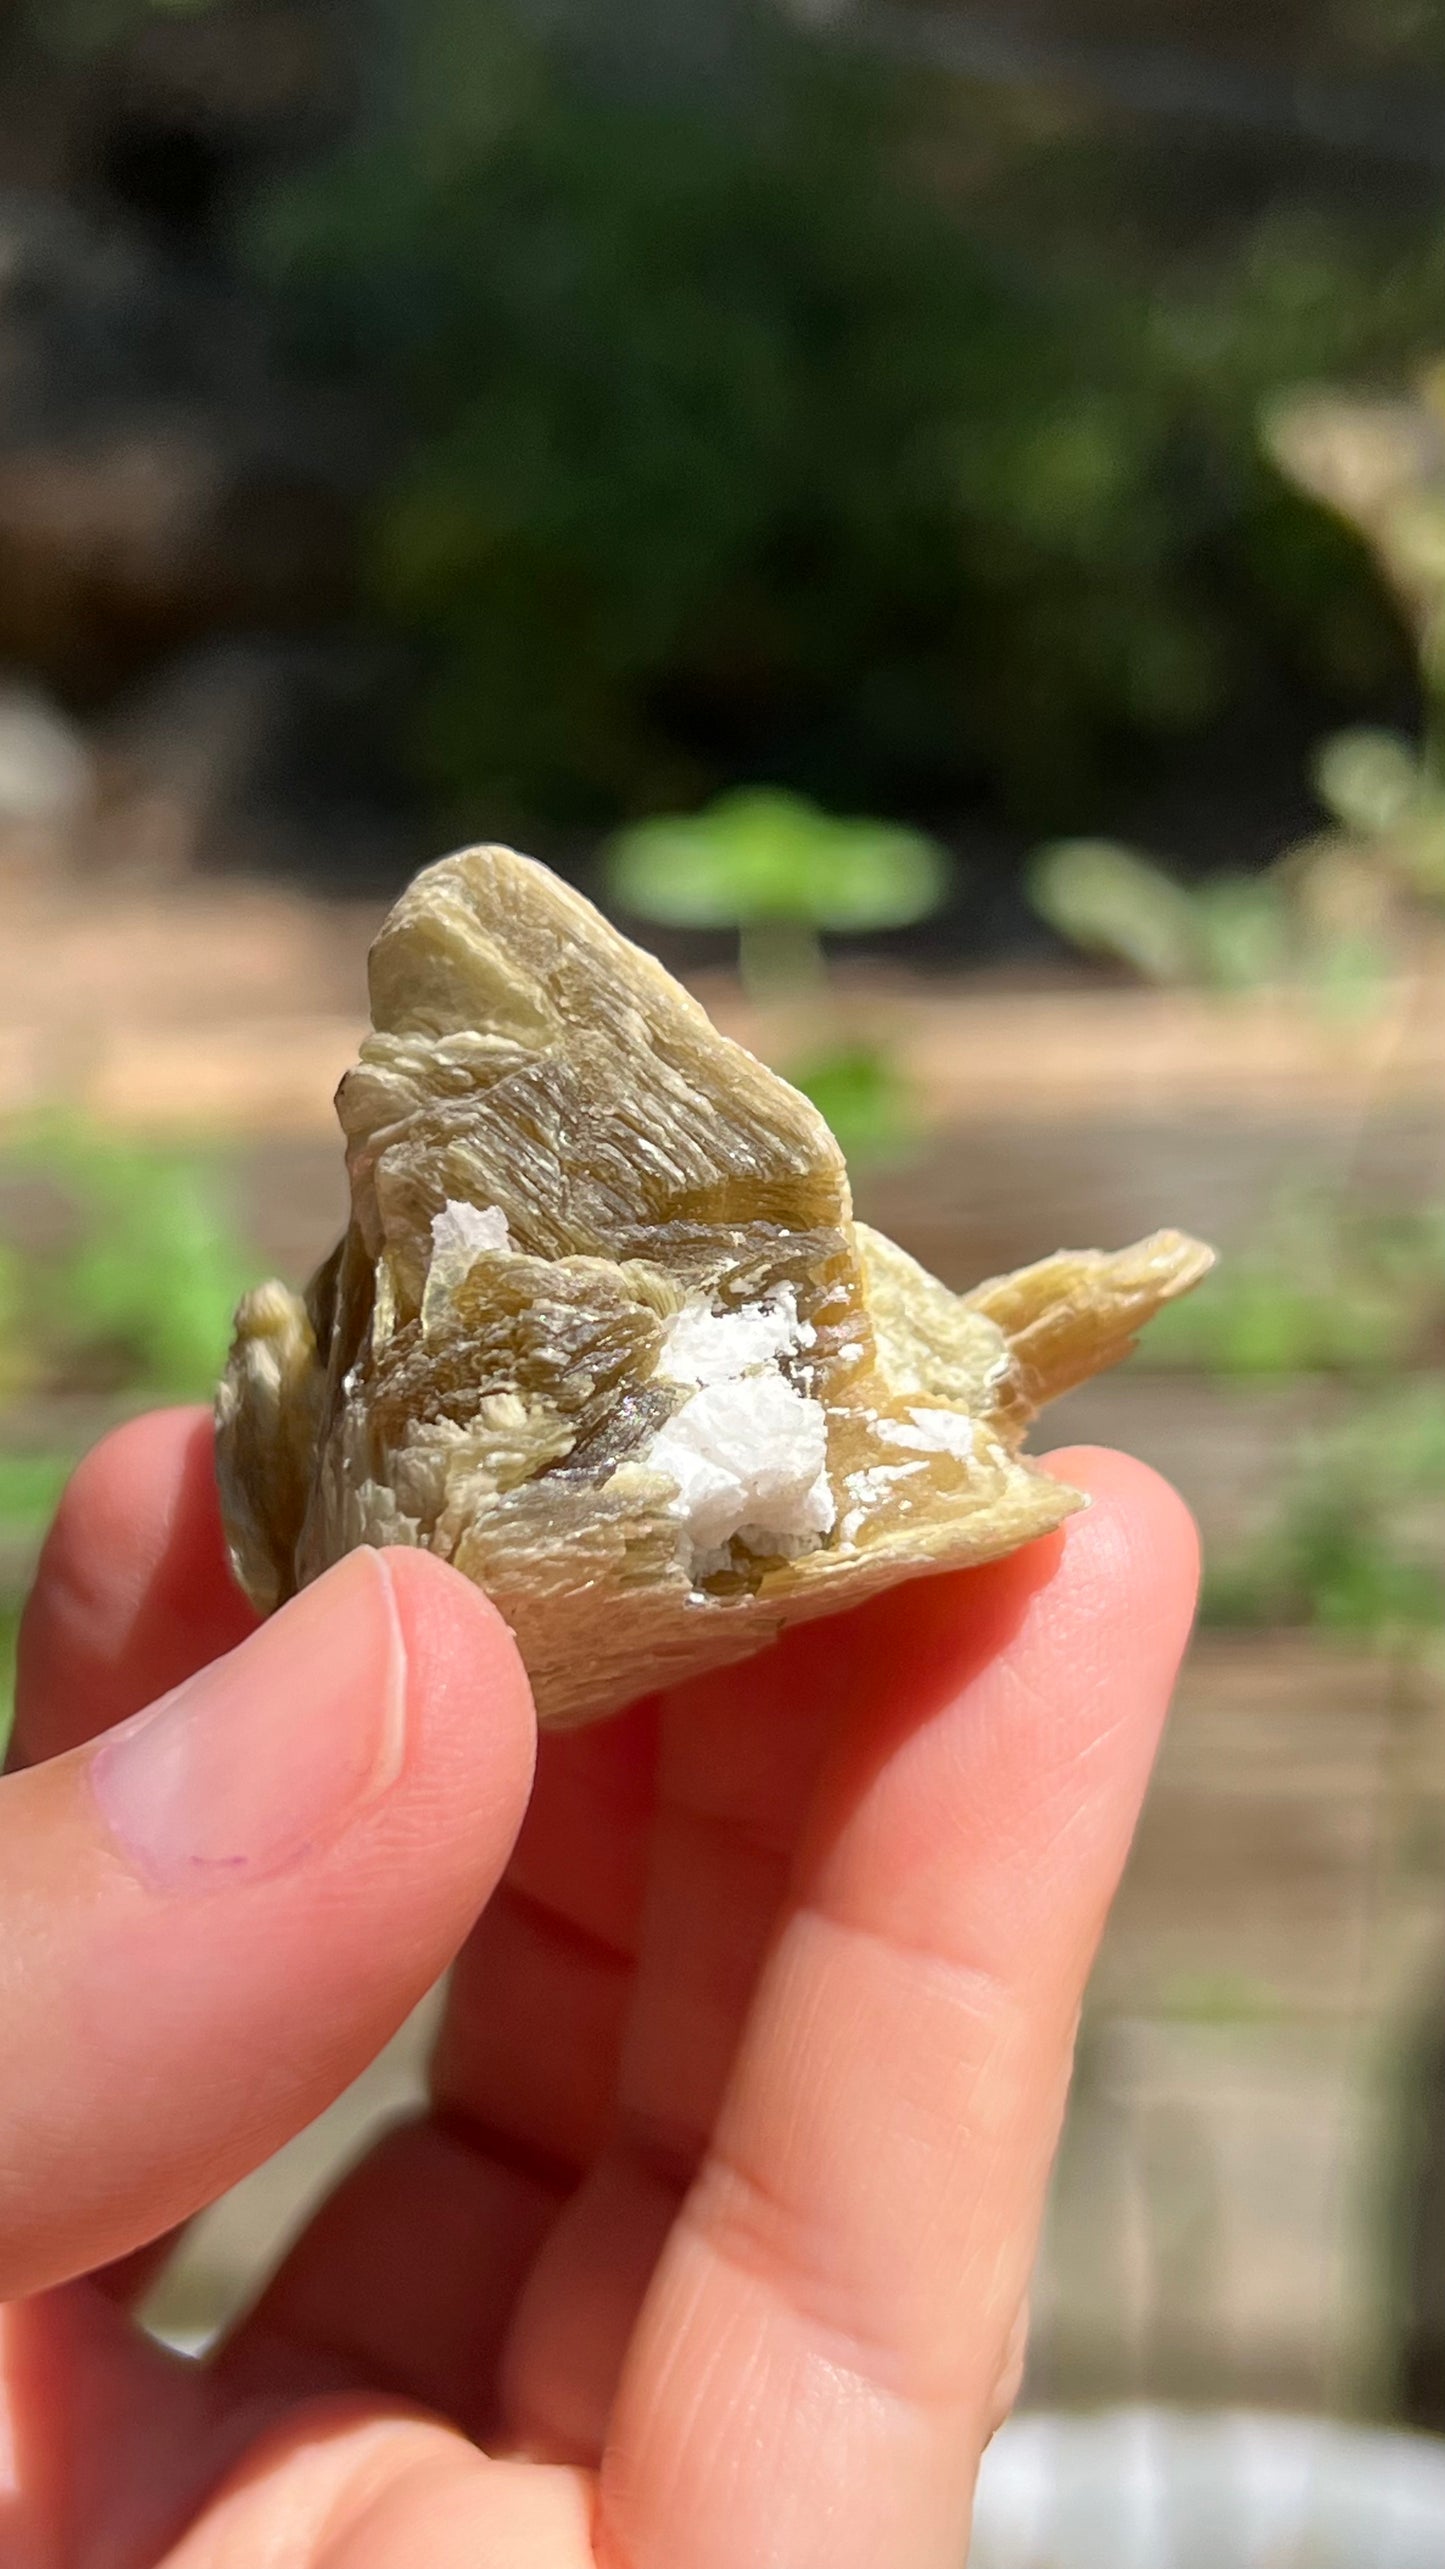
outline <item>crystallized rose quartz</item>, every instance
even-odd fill
[[[357,1544],[424,1544],[483,1586],[516,1632],[544,1722],[574,1725],[668,1682],[754,1653],[789,1622],[834,1611],[910,1576],[995,1558],[1051,1529],[1083,1502],[1018,1455],[1038,1407],[1124,1356],[1142,1323],[1206,1272],[1210,1252],[1172,1232],[1115,1255],[1064,1253],[958,1298],[853,1217],[842,1155],[813,1106],[713,1026],[656,962],[617,935],[588,903],[533,862],[490,847],[454,856],[422,873],[386,922],[371,955],[372,1034],[338,1095],[353,1199],[348,1232],[302,1298],[273,1283],[246,1298],[218,1404],[220,1475],[232,1560],[253,1602],[269,1611]]]

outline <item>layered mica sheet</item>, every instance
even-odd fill
[[[452,856],[419,877],[384,926],[371,957],[372,1034],[338,1095],[353,1201],[348,1232],[302,1298],[272,1284],[246,1298],[218,1408],[223,1505],[236,1571],[258,1607],[270,1611],[356,1544],[425,1544],[483,1586],[516,1632],[544,1721],[575,1724],[692,1673],[748,1655],[794,1619],[833,1611],[902,1578],[997,1557],[1055,1526],[1082,1501],[1019,1455],[1026,1426],[1040,1405],[1120,1358],[1155,1309],[1199,1279],[1210,1253],[1170,1232],[1114,1256],[1068,1252],[958,1298],[852,1217],[845,1165],[810,1103],[718,1031],[667,974],[543,868],[500,848]]]

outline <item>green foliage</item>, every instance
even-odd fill
[[[87,1233],[60,1281],[59,1309],[63,1327],[76,1344],[113,1349],[149,1386],[181,1393],[209,1387],[223,1359],[236,1301],[247,1280],[244,1260],[226,1231],[217,1188],[202,1167],[156,1155],[88,1149],[76,1154],[67,1173],[87,1208]]]
[[[1313,781],[1320,800],[1343,828],[1367,837],[1384,836],[1414,817],[1431,801],[1416,748],[1399,735],[1375,729],[1359,728],[1340,733],[1324,743],[1314,760]]]
[[[1445,1215],[1434,1211],[1372,1218],[1311,1191],[1301,1191],[1279,1203],[1257,1238],[1225,1258],[1196,1294],[1162,1312],[1144,1339],[1140,1361],[1244,1377],[1330,1372],[1376,1377],[1430,1352],[1445,1329]]]
[[[1445,1376],[1434,1370],[1445,1333],[1445,1212],[1433,1209],[1386,1218],[1303,1192],[1284,1201],[1256,1242],[1222,1263],[1189,1307],[1166,1313],[1146,1341],[1149,1362],[1204,1366],[1225,1376],[1282,1378],[1333,1373],[1353,1390],[1341,1421],[1300,1443],[1274,1523],[1245,1551],[1207,1564],[1205,1618],[1219,1625],[1304,1623],[1396,1647],[1415,1647],[1445,1629]]]
[[[9,1154],[11,1171],[32,1173],[58,1194],[67,1209],[66,1238],[53,1253],[10,1263],[0,1369],[17,1378],[142,1391],[170,1397],[205,1396],[223,1363],[234,1306],[249,1280],[247,1256],[231,1231],[216,1174],[190,1158],[70,1127],[40,1132]]]
[[[1056,932],[1086,952],[1126,961],[1148,980],[1166,984],[1188,982],[1199,970],[1199,942],[1195,909],[1186,890],[1132,849],[1103,840],[1067,840],[1040,849],[1030,868],[1028,887],[1036,910]]]
[[[1435,356],[1418,374],[1413,392],[1395,397],[1318,387],[1277,399],[1266,408],[1263,431],[1270,451],[1283,474],[1345,524],[1366,546],[1413,632],[1426,693],[1438,702],[1445,687],[1445,378],[1445,365]]]
[[[0,1453],[0,1535],[30,1534],[46,1525],[53,1514],[75,1463],[72,1455],[44,1453]]]
[[[1421,744],[1373,727],[1348,728],[1323,742],[1312,764],[1312,780],[1330,826],[1285,851],[1257,878],[1221,874],[1189,889],[1140,852],[1103,841],[1069,840],[1040,849],[1029,871],[1029,893],[1040,916],[1079,948],[1126,962],[1148,980],[1246,990],[1293,980],[1336,1010],[1371,1005],[1389,968],[1406,960],[1420,911],[1445,908],[1445,372],[1437,364],[1411,401],[1317,393],[1276,404],[1265,418],[1264,435],[1281,470],[1361,535],[1416,638],[1422,694],[1434,706]]]
[[[1036,851],[1026,883],[1035,911],[1079,950],[1125,963],[1147,981],[1235,993],[1295,983],[1329,1011],[1352,1012],[1375,1004],[1387,973],[1407,955],[1419,907],[1445,908],[1445,791],[1421,753],[1396,735],[1360,728],[1326,740],[1314,760],[1314,782],[1334,826],[1287,850],[1256,877],[1222,873],[1189,887],[1139,851],[1106,840],[1060,840]]]
[[[1384,1216],[1303,1190],[1281,1201],[1256,1240],[1231,1255],[1190,1301],[1163,1314],[1145,1338],[1143,1362],[1200,1368],[1238,1379],[1335,1375],[1349,1394],[1343,1417],[1298,1446],[1273,1523],[1246,1548],[1206,1562],[1205,1619],[1221,1626],[1303,1624],[1356,1636],[1388,1648],[1417,1648],[1445,1630],[1445,1375],[1435,1371],[1445,1337],[1445,1209]]]
[[[729,8],[730,77],[679,79],[656,10],[597,20],[588,46],[497,0],[380,0],[388,49],[374,117],[330,163],[275,192],[257,222],[258,257],[307,363],[383,404],[400,458],[374,517],[370,555],[377,611],[420,645],[419,753],[444,796],[486,822],[585,822],[695,803],[730,781],[771,775],[838,802],[914,809],[990,783],[1033,812],[1081,808],[1124,737],[1166,740],[1207,722],[1273,665],[1358,692],[1399,669],[1399,648],[1347,538],[1292,496],[1259,455],[1254,422],[1266,394],[1333,369],[1396,364],[1427,346],[1440,300],[1441,252],[1426,226],[1407,239],[1270,215],[1212,253],[1138,272],[1113,139],[1092,151],[1059,125],[852,59],[772,8]]]
[[[58,54],[82,57],[102,51],[144,26],[148,20],[199,15],[216,4],[216,0],[27,0],[23,13],[29,27],[43,45]]]
[[[27,1332],[27,1271],[25,1261],[7,1244],[0,1242],[0,1396],[23,1383],[28,1367],[26,1354]]]
[[[1027,885],[1036,910],[1057,932],[1082,950],[1126,962],[1150,982],[1232,989],[1249,988],[1281,976],[1289,950],[1288,912],[1277,886],[1258,878],[1222,875],[1197,888],[1187,888],[1142,854],[1112,841],[1070,839],[1045,846],[1034,856]]]
[[[1285,2011],[1277,1993],[1266,1984],[1237,1973],[1221,1971],[1175,1974],[1159,1992],[1157,2002],[1161,2014],[1172,2022],[1221,2029],[1236,2029],[1277,2025]]]
[[[957,461],[947,453],[950,381],[1000,376],[999,296],[946,224],[894,176],[884,90],[801,70],[805,49],[778,18],[753,33],[746,113],[654,86],[640,62],[630,89],[587,83],[561,53],[543,54],[499,8],[458,14],[429,0],[396,37],[401,87],[390,130],[273,211],[268,247],[312,350],[388,378],[415,441],[375,526],[377,596],[431,651],[424,748],[442,785],[508,807],[579,817],[698,798],[719,775],[763,767],[869,775],[912,762],[920,723],[938,738],[940,687],[955,698]],[[475,112],[437,99],[437,67],[449,45]]]
[[[1365,1291],[1338,1297],[1331,1280],[1283,1275],[1269,1262],[1234,1264],[1198,1316],[1163,1333],[1161,1345],[1151,1345],[1151,1361],[1157,1365],[1198,1366],[1228,1376],[1274,1376],[1388,1362],[1398,1351],[1400,1319],[1388,1300]]]
[[[852,1166],[897,1158],[915,1139],[919,1125],[912,1091],[894,1064],[880,1049],[860,1043],[842,1047],[789,1065],[788,1078],[817,1106]]]
[[[91,1392],[118,1396],[123,1407],[149,1399],[208,1397],[224,1360],[234,1305],[250,1280],[246,1254],[232,1234],[216,1172],[189,1159],[69,1125],[48,1124],[6,1148],[0,1168],[8,1186],[31,1186],[52,1203],[54,1219],[40,1226],[49,1243],[24,1252],[8,1247],[0,1259],[0,1392]],[[76,1450],[0,1450],[0,1549],[9,1546],[17,1563],[32,1554],[78,1459]],[[0,1589],[0,1757],[10,1717],[17,1607]]]
[[[826,1020],[829,1010],[820,933],[861,933],[906,925],[931,913],[947,896],[951,877],[945,852],[919,833],[887,822],[837,819],[797,794],[739,789],[700,814],[642,822],[616,835],[606,854],[607,879],[614,900],[648,920],[671,927],[734,928],[739,932],[741,975],[751,995],[758,1000],[812,998]],[[841,1040],[787,1066],[787,1076],[817,1105],[850,1160],[892,1156],[912,1138],[917,1120],[906,1082],[881,1048]]]
[[[742,927],[773,919],[796,920],[816,930],[855,933],[906,926],[934,911],[948,894],[950,869],[940,848],[918,833],[889,823],[838,819],[794,793],[744,790],[725,796],[701,814],[641,822],[616,837],[609,852],[608,873],[613,896],[645,919],[675,927]]]
[[[1206,1581],[1205,1613],[1213,1623],[1309,1624],[1397,1649],[1433,1644],[1445,1627],[1445,1580],[1441,1571],[1441,1535],[1445,1520],[1445,1379],[1436,1374],[1364,1399],[1343,1425],[1311,1441],[1299,1458],[1297,1472],[1276,1526],[1247,1557],[1219,1564]]]
[[[1397,891],[1434,906],[1445,906],[1445,788],[1433,757],[1399,735],[1374,729],[1360,728],[1340,733],[1324,743],[1314,762],[1313,781],[1320,800],[1333,817],[1344,844],[1368,855]]]

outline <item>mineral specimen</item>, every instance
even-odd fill
[[[218,1404],[220,1477],[233,1564],[256,1606],[269,1611],[357,1544],[426,1545],[486,1589],[517,1635],[544,1723],[577,1724],[696,1672],[747,1656],[797,1619],[829,1613],[908,1577],[995,1558],[1057,1526],[1082,1501],[1019,1455],[1025,1429],[1040,1406],[1125,1355],[1142,1323],[1206,1272],[1210,1252],[1170,1231],[1116,1255],[1066,1252],[958,1298],[853,1216],[843,1157],[814,1107],[711,1023],[668,974],[543,868],[500,848],[456,855],[421,874],[384,925],[370,957],[373,1032],[339,1091],[353,1206],[347,1233],[302,1298],[273,1283],[246,1298]]]

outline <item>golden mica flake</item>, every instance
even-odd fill
[[[391,912],[370,957],[373,1031],[339,1093],[353,1208],[344,1238],[301,1297],[274,1283],[246,1297],[218,1403],[220,1483],[233,1564],[252,1601],[269,1612],[358,1544],[426,1546],[482,1586],[516,1633],[544,1723],[572,1725],[765,1646],[781,1629],[920,1574],[991,1560],[1052,1529],[1083,1502],[1019,1452],[1039,1407],[1125,1355],[1142,1323],[1206,1272],[1211,1253],[1172,1231],[1115,1254],[1066,1253],[957,1297],[854,1216],[841,1152],[814,1106],[715,1027],[670,976],[546,869],[503,849],[481,847],[428,868]]]

